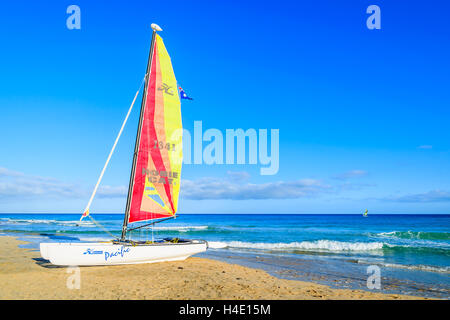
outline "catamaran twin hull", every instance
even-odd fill
[[[128,224],[138,222],[153,221],[150,225],[176,216],[179,198],[182,161],[182,125],[180,96],[170,57],[162,40],[156,31],[163,31],[156,24],[152,24],[153,33],[146,73],[134,153],[123,226],[120,241],[113,242],[81,243],[44,243],[40,245],[41,256],[55,265],[70,266],[105,265],[147,263],[166,261],[183,260],[192,255],[207,250],[207,242],[197,240],[167,241],[148,243],[140,243],[125,241],[127,232],[144,226],[129,229]],[[138,90],[127,114],[81,219],[88,216],[93,219],[88,212],[104,173],[113,153],[138,94]]]
[[[144,244],[133,245],[131,244],[118,244],[109,242],[77,243],[40,243],[40,251],[42,258],[50,261],[53,265],[68,266],[84,266],[109,265],[134,264],[184,260],[190,256],[207,250],[207,241],[197,240],[190,240],[190,241],[179,243],[166,242],[162,243]]]

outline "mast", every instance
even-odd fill
[[[122,230],[121,241],[125,240],[127,229],[130,211],[131,200],[134,180],[136,167],[137,158],[139,150],[139,145],[141,133],[147,93],[149,79],[155,42],[156,32],[162,30],[159,26],[155,24],[151,24],[151,28],[153,29],[150,49],[147,66],[143,96],[142,98],[140,114],[134,152],[131,172],[130,177],[128,193],[126,206],[124,220]]]

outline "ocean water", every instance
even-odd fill
[[[349,215],[213,214],[182,214],[176,218],[150,227],[130,232],[133,240],[169,237],[208,240],[210,248],[200,256],[262,269],[280,278],[314,281],[335,287],[368,290],[387,293],[399,293],[450,299],[450,215],[371,215],[365,218],[360,215]],[[80,223],[78,214],[0,214],[0,235],[12,235],[31,242],[28,247],[38,249],[39,242],[66,241],[94,241],[112,239],[109,235],[87,218]],[[99,214],[92,216],[107,230],[119,237],[124,215]],[[373,265],[379,268],[381,280],[380,289],[367,286],[367,279],[373,272]]]

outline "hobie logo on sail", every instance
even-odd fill
[[[164,91],[164,93],[166,93],[170,95],[173,95],[173,91],[169,91],[172,87],[166,84],[167,83],[162,83],[161,87],[158,88],[159,91]]]

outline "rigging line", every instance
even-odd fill
[[[138,229],[151,225],[155,225],[154,224],[162,222],[167,220],[172,219],[175,217],[173,216],[171,217],[170,217],[160,220],[151,222],[151,223],[146,224],[136,227],[128,229],[128,231],[132,231]]]
[[[89,216],[89,217],[92,221],[93,222],[105,232],[117,240],[120,238],[114,235],[105,228],[99,223],[90,215]]]
[[[136,99],[141,89],[143,84],[145,81],[145,77],[144,77],[134,98],[131,104],[127,114],[122,125],[117,137],[111,150],[104,166],[102,170],[98,180],[92,193],[88,203],[84,211],[84,213],[88,212],[88,211],[96,193],[99,185],[103,177],[105,171],[107,167],[113,153],[127,121],[132,109]],[[84,214],[80,219],[80,221],[84,218]]]

